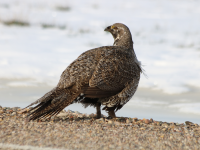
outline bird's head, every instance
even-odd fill
[[[107,27],[104,31],[107,31],[111,33],[114,39],[114,44],[112,45],[117,46],[122,46],[129,47],[127,48],[133,47],[132,37],[129,29],[127,26],[121,23],[116,23],[112,25]]]

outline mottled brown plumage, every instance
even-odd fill
[[[104,30],[111,33],[114,38],[114,42],[113,46],[107,46],[101,47],[86,51],[82,54],[66,68],[62,74],[59,82],[57,86],[49,92],[35,102],[26,107],[29,107],[35,104],[39,104],[32,108],[28,116],[29,120],[34,120],[40,118],[48,118],[59,113],[61,111],[67,106],[73,103],[78,102],[82,103],[85,107],[90,106],[95,106],[97,109],[97,118],[101,117],[101,113],[100,106],[104,105],[104,110],[108,111],[109,116],[116,117],[114,112],[122,108],[130,99],[134,94],[138,86],[139,81],[140,77],[140,73],[142,72],[140,64],[135,54],[133,47],[133,43],[131,34],[127,26],[121,23],[117,23],[108,27]]]

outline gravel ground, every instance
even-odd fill
[[[59,115],[48,120],[39,120],[26,122],[26,113],[20,113],[21,109],[17,107],[11,108],[0,106],[0,150],[9,149],[41,149],[73,149],[80,150],[84,149],[86,150],[95,149],[99,150],[106,149],[153,149],[151,150],[160,149],[200,149],[200,125],[188,121],[185,123],[180,124],[171,122],[172,123],[157,121],[150,119],[127,118],[125,117],[111,119],[104,116],[100,119],[95,119],[95,114],[82,114],[78,112],[68,111],[62,111]],[[18,144],[18,148],[14,146]]]

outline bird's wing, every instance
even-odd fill
[[[101,102],[103,105],[107,105],[102,109],[107,109],[109,107],[115,107],[116,109],[116,111],[122,108],[132,97],[136,91],[139,83],[140,75],[139,73],[138,76],[134,78],[131,82],[127,83],[126,87],[120,92],[117,94],[107,98],[102,99]]]
[[[101,99],[102,104],[106,105],[106,107],[115,107],[116,105],[116,110],[117,110],[123,107],[123,105],[127,103],[131,98],[134,94],[137,88],[139,82],[141,70],[140,66],[136,61],[133,53],[129,53],[126,49],[118,47],[115,47],[110,53],[101,59],[100,60],[89,82],[90,87],[97,87],[102,90],[105,91],[116,91],[115,94],[109,97],[105,97],[104,99]]]
[[[91,78],[89,82],[89,86],[92,87],[97,87],[101,89],[101,90],[110,91],[119,91],[123,90],[126,86],[127,83],[131,82],[136,75],[134,63],[134,59],[131,53],[126,49],[122,47],[118,47],[114,46],[109,49],[109,51],[102,53],[104,55],[99,61]]]
[[[89,84],[85,84],[87,85],[83,85],[81,88],[81,93],[85,94],[84,95],[84,97],[93,98],[104,98],[109,97],[115,95],[121,91],[117,90],[113,90],[111,91],[105,90],[101,90],[100,88],[96,87],[90,87]]]
[[[74,62],[72,62],[62,74],[59,82],[57,87],[62,88],[67,88],[76,85],[77,91],[81,90],[85,97],[96,98],[100,98],[109,97],[115,95],[121,91],[126,87],[126,84],[132,81],[135,74],[134,66],[131,64],[135,64],[131,54],[122,47],[110,46],[106,46],[87,51],[79,56]]]

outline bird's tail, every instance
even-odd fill
[[[56,115],[64,109],[64,108],[72,103],[80,93],[75,93],[73,92],[69,89],[64,89],[54,88],[54,89],[47,93],[42,97],[28,106],[26,108],[31,106],[35,104],[37,104],[37,105],[29,110],[30,112],[27,116],[27,121],[39,119],[47,119],[55,115]]]

